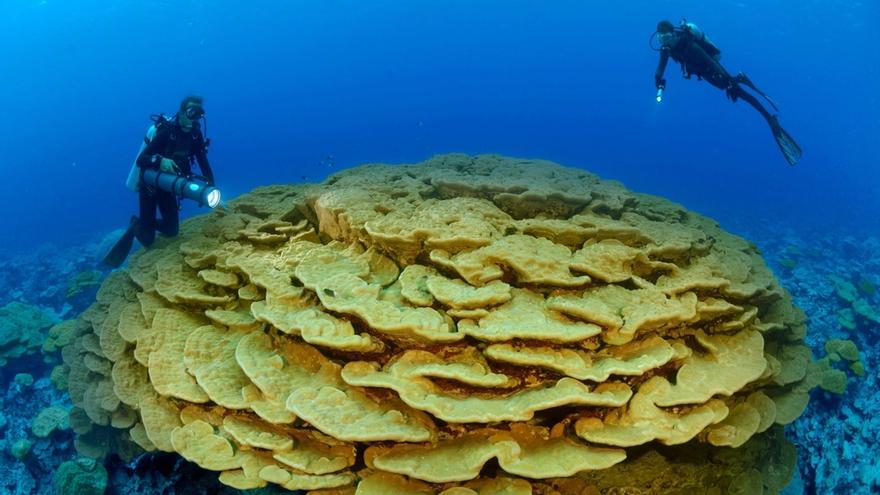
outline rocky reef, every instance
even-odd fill
[[[52,482],[54,473],[60,464],[74,455],[73,434],[66,426],[69,403],[67,397],[55,388],[47,377],[35,379],[30,374],[19,374],[13,381],[9,382],[0,398],[0,492],[19,495],[53,493]]]
[[[778,493],[793,475],[797,453],[781,431],[803,411],[823,372],[804,343],[805,319],[751,244],[720,229],[715,222],[660,198],[635,193],[587,173],[546,162],[487,156],[445,155],[414,166],[368,165],[334,175],[322,184],[262,187],[217,211],[184,222],[180,234],[134,256],[128,269],[108,276],[91,307],[55,334],[73,407],[69,420],[79,454],[100,460],[112,453],[127,461],[143,452],[165,451],[219,474],[219,482],[242,490],[272,486],[324,495],[404,494]],[[94,465],[79,461],[67,471],[93,473]]]
[[[102,253],[106,251],[118,235],[108,235],[104,240],[97,240],[81,245],[69,245],[61,246],[45,244],[25,252],[12,252],[0,248],[0,306],[15,302],[37,307],[54,321],[75,316],[94,301],[95,293],[105,275],[105,271],[97,270]]]
[[[800,418],[787,429],[787,436],[798,446],[799,476],[789,494],[835,493],[868,494],[880,491],[880,464],[874,454],[880,430],[880,420],[874,412],[880,405],[880,382],[876,370],[880,363],[876,342],[880,332],[880,325],[872,318],[873,308],[880,307],[880,294],[875,288],[880,282],[880,240],[869,232],[830,230],[825,226],[816,226],[816,230],[788,227],[766,220],[731,226],[738,232],[757,240],[767,259],[784,286],[790,290],[796,303],[809,317],[809,332],[805,340],[819,360],[823,372],[822,387],[814,389],[810,406]]]

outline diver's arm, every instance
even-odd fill
[[[170,134],[168,130],[164,128],[160,128],[156,133],[152,140],[148,143],[136,160],[136,165],[142,169],[159,169],[163,157],[159,154],[159,150],[164,149]]]
[[[663,47],[660,51],[660,59],[657,68],[655,72],[655,87],[658,89],[665,87],[666,82],[664,78],[663,78],[670,55],[669,48]]]

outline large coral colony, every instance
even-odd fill
[[[219,472],[220,482],[242,490],[274,484],[315,494],[583,494],[628,489],[627,493],[778,493],[792,476],[797,453],[780,430],[803,412],[820,370],[804,343],[805,321],[750,243],[725,232],[712,221],[661,198],[629,192],[619,184],[547,162],[484,156],[444,155],[414,166],[367,165],[339,173],[319,185],[265,186],[235,200],[227,208],[186,221],[179,236],[137,253],[126,270],[111,273],[98,292],[96,303],[64,327],[63,368],[74,407],[69,417],[80,453],[98,459],[113,451],[126,459],[145,451],[172,451],[203,468]]]

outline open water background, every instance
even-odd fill
[[[205,95],[214,174],[228,198],[263,184],[320,180],[332,172],[366,162],[416,162],[442,152],[492,153],[549,159],[623,181],[630,189],[662,195],[731,226],[756,217],[793,228],[878,232],[880,104],[879,3],[840,0],[670,1],[377,0],[267,1],[4,0],[0,6],[0,249],[16,254],[49,241],[63,246],[94,239],[125,225],[137,199],[122,185],[152,113],[173,112],[183,94],[192,92]],[[805,149],[802,163],[790,168],[781,156],[763,119],[744,103],[733,104],[709,84],[679,78],[677,64],[668,66],[666,100],[654,102],[653,75],[658,56],[647,45],[658,19],[696,22],[722,48],[724,65],[733,73],[743,70],[781,105],[780,121]]]

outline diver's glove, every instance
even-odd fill
[[[176,164],[173,160],[166,158],[161,158],[159,165],[159,170],[166,173],[170,173],[179,174],[179,170]]]
[[[660,76],[655,76],[655,88],[659,90],[660,89],[665,89],[666,84],[666,80]]]

